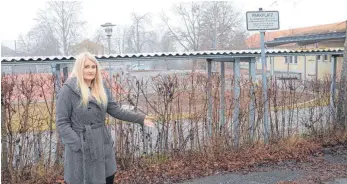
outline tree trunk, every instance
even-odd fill
[[[340,78],[340,83],[339,87],[340,87],[338,95],[337,115],[338,122],[341,123],[342,126],[345,130],[347,127],[347,103],[347,78],[346,80],[347,76],[347,28],[346,31],[346,36],[344,46],[344,51],[342,68]],[[346,22],[346,28],[347,26],[347,20]]]

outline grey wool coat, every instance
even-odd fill
[[[107,89],[106,92],[108,95],[108,101],[107,108],[97,102],[94,98],[90,98],[87,108],[80,105],[81,101],[81,92],[77,84],[77,80],[74,76],[73,78],[68,79],[61,89],[57,97],[56,108],[56,126],[65,148],[64,153],[64,180],[70,184],[106,184],[105,178],[114,174],[116,170],[115,150],[113,145],[113,141],[110,134],[105,125],[105,119],[106,113],[108,113],[115,118],[130,122],[138,123],[143,126],[145,115],[135,113],[131,111],[127,111],[120,108],[119,104],[112,100]]]

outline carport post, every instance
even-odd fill
[[[61,78],[60,69],[60,64],[52,63],[54,64],[51,64],[52,69],[52,73],[55,77],[55,84],[56,94],[58,94],[60,90],[60,82]]]
[[[331,80],[330,97],[330,106],[331,116],[331,120],[332,124],[334,122],[336,113],[335,112],[335,102],[334,104],[335,98],[336,81],[336,72],[337,60],[336,56],[332,55],[331,60],[332,65],[331,78],[332,82]]]
[[[68,77],[68,67],[66,64],[63,69],[64,83],[67,79]]]
[[[250,137],[253,141],[254,135],[254,131],[255,113],[255,89],[254,89],[256,74],[255,76],[256,71],[255,66],[256,58],[254,57],[252,57],[249,62],[249,76],[251,84],[250,87],[250,96],[249,113],[249,123],[250,133]]]
[[[234,146],[237,147],[238,147],[239,143],[239,131],[240,133],[239,126],[239,118],[240,100],[240,58],[235,58],[234,67],[233,66],[234,76],[234,109],[232,117],[233,128],[234,140]]]
[[[221,75],[221,83],[220,100],[220,126],[219,128],[220,132],[225,123],[225,63],[223,62],[219,63],[221,64],[221,69],[220,67]]]
[[[211,137],[212,133],[212,101],[212,76],[212,61],[211,59],[207,59],[207,63],[208,81],[207,91],[208,105],[207,120],[208,132]]]

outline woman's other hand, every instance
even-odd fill
[[[149,127],[154,128],[154,124],[153,119],[148,116],[146,116],[144,120],[144,126],[145,126]]]

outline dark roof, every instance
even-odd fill
[[[290,36],[275,38],[274,40],[265,42],[265,44],[269,47],[273,47],[290,43],[296,43],[304,45],[310,44],[323,41],[330,40],[344,40],[346,36],[346,32],[334,32],[332,33],[313,34],[307,35]]]
[[[265,41],[271,41],[275,39],[276,38],[287,36],[295,36],[311,34],[333,33],[336,32],[345,32],[346,30],[346,25],[347,21],[342,21],[344,22],[340,22],[329,24],[320,25],[307,27],[303,27],[291,29],[274,31],[269,31],[265,33]],[[246,41],[247,44],[249,48],[259,48],[260,46],[260,35],[261,34],[257,33],[249,37]]]

